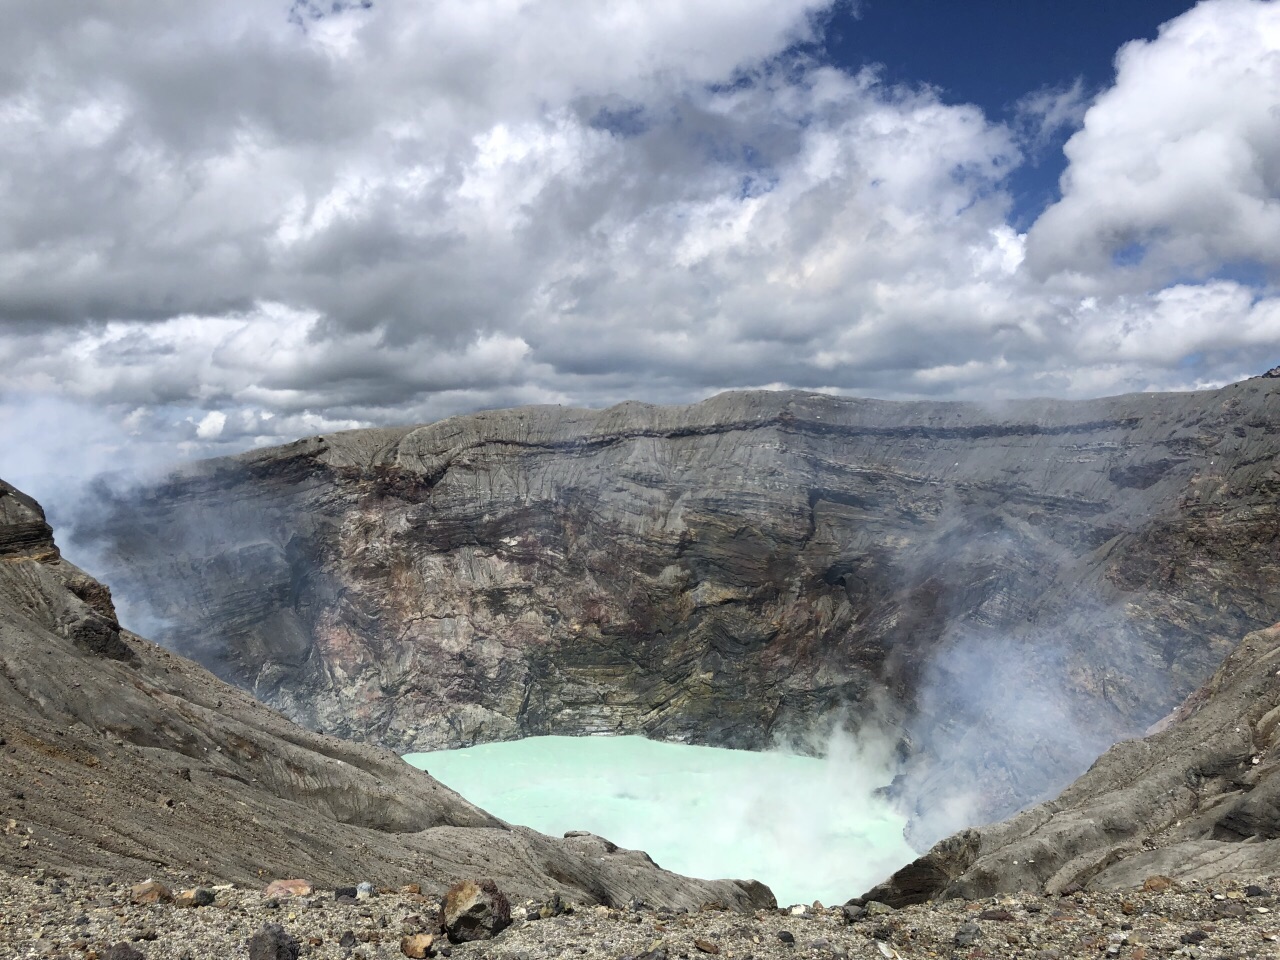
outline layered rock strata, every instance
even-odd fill
[[[1280,484],[1280,380],[1259,378],[1215,391],[1005,404],[895,403],[776,392],[728,393],[686,408],[624,404],[601,412],[542,407],[476,414],[419,427],[348,432],[194,465],[163,482],[121,497],[82,531],[102,550],[111,583],[153,633],[309,727],[407,752],[536,734],[631,733],[746,748],[825,735],[836,723],[888,735],[907,762],[896,790],[913,812],[917,840],[929,841],[964,823],[988,820],[1061,788],[1111,742],[1139,731],[1201,683],[1243,633],[1272,622],[1280,609],[1280,547],[1275,535]]]
[[[69,874],[103,872],[136,877],[158,872],[253,883],[276,876],[302,876],[331,885],[367,878],[386,884],[416,882],[443,888],[462,878],[491,877],[515,895],[538,896],[553,888],[587,902],[625,903],[632,898],[693,908],[712,900],[737,909],[767,903],[771,896],[760,884],[691,880],[660,870],[641,852],[620,850],[594,836],[556,840],[497,820],[389,752],[306,731],[191,662],[120,628],[108,589],[62,558],[38,503],[0,481],[0,870]]]

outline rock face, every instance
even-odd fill
[[[391,753],[303,730],[244,693],[221,682],[199,666],[119,628],[108,590],[62,558],[38,504],[0,481],[0,833],[0,870],[103,871],[139,877],[164,872],[255,883],[263,876],[300,875],[327,885],[369,876],[386,883],[420,882],[444,887],[481,869],[517,895],[538,896],[557,888],[580,900],[625,903],[632,897],[693,907],[712,900],[740,908],[769,902],[757,883],[692,881],[657,869],[640,851],[588,857],[569,840],[556,840],[497,820]],[[163,884],[154,884],[158,899],[170,894]]]
[[[111,583],[150,632],[309,727],[407,752],[536,734],[631,733],[746,748],[826,733],[834,722],[886,730],[908,762],[896,789],[915,813],[915,839],[928,842],[967,822],[984,822],[1061,788],[1111,742],[1139,731],[1201,683],[1241,635],[1272,622],[1280,609],[1280,543],[1275,536],[1280,478],[1280,380],[1262,377],[1212,392],[1134,395],[1086,402],[1028,401],[1001,407],[937,403],[893,403],[774,392],[729,393],[690,407],[620,406],[596,412],[542,406],[456,418],[423,427],[349,432],[205,463],[113,503],[88,532],[104,555]]]
[[[1260,877],[1280,871],[1280,624],[1246,636],[1205,685],[1195,692],[1147,738],[1118,743],[1057,798],[997,824],[950,837],[865,896],[899,906],[938,897],[980,898],[1006,892],[1038,890],[1056,895],[1074,888],[1117,889],[1138,886],[1152,876],[1203,881],[1225,876]]]

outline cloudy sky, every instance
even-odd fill
[[[1280,364],[1280,4],[1263,0],[1045,4],[934,0],[468,0],[117,0],[99,5],[0,0],[0,476],[24,449],[91,436],[151,446],[172,457],[223,452],[349,426],[420,421],[496,405],[692,401],[729,388],[783,386],[893,398],[1070,397],[1223,384]]]

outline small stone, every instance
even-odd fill
[[[374,895],[374,889],[372,884],[368,882],[362,882],[357,885],[356,896],[357,900],[366,900],[371,899]]]
[[[535,911],[536,916],[531,916],[530,919],[548,919],[563,914],[565,910],[560,894],[556,893],[545,903],[537,907]]]
[[[420,885],[416,883],[404,884],[399,889],[400,894],[412,895],[420,895],[422,891]]]
[[[357,888],[352,886],[335,888],[334,895],[335,900],[355,900],[357,895]]]
[[[1244,890],[1245,896],[1249,898],[1270,896],[1270,891],[1258,885],[1247,885]]]
[[[211,890],[200,887],[180,891],[174,898],[174,907],[185,908],[196,908],[210,906],[215,902],[215,896]]]
[[[1207,932],[1197,929],[1181,935],[1180,939],[1180,943],[1192,945],[1201,943],[1209,938]]]
[[[431,956],[433,952],[434,936],[430,934],[420,933],[402,937],[400,944],[400,949],[403,956],[419,960]]]
[[[134,946],[128,943],[120,942],[106,948],[100,956],[101,960],[146,960],[145,955]]]
[[[699,938],[694,939],[694,945],[697,950],[703,953],[717,955],[720,953],[720,947],[712,942]]]
[[[789,946],[794,945],[795,941],[793,934],[786,930],[779,930],[777,934],[778,939],[783,943]]]
[[[313,893],[313,887],[311,883],[303,879],[280,879],[271,882],[263,891],[264,896],[270,898],[295,897],[308,896]]]
[[[130,897],[133,904],[142,905],[173,902],[173,894],[169,887],[158,881],[149,879],[132,886],[130,890]]]
[[[957,929],[953,938],[956,945],[960,947],[968,947],[973,945],[981,936],[981,929],[978,924],[970,922],[964,924]]]
[[[347,930],[340,935],[338,943],[341,948],[346,950],[350,950],[354,948],[358,942],[355,934],[352,930]]]
[[[301,950],[301,944],[278,924],[267,924],[251,937],[248,944],[248,960],[298,960]]]
[[[878,916],[887,915],[895,912],[895,909],[890,905],[877,901],[872,900],[864,904],[868,916]]]
[[[1148,877],[1144,882],[1142,888],[1145,892],[1163,893],[1168,891],[1175,886],[1175,881],[1166,876],[1160,875],[1154,875]]]
[[[864,906],[856,904],[844,904],[841,909],[845,923],[849,924],[854,923],[863,919],[867,916],[867,911]]]

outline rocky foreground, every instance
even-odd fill
[[[455,943],[439,926],[443,890],[385,889],[360,900],[356,890],[316,890],[302,896],[267,895],[262,888],[225,885],[201,889],[201,907],[177,903],[155,898],[155,884],[132,884],[120,877],[71,882],[37,874],[0,878],[0,957],[81,960],[192,960],[247,957],[251,960],[440,957],[456,960],[539,960],[553,958],[665,960],[828,960],[895,957],[1042,958],[1110,957],[1149,960],[1159,957],[1270,958],[1280,954],[1280,878],[1260,878],[1257,883],[1186,884],[1155,876],[1134,890],[1061,896],[1011,895],[971,902],[956,900],[895,910],[878,902],[737,913],[708,908],[689,911],[655,910],[637,902],[618,908],[533,900],[511,906],[512,923],[489,938]]]

